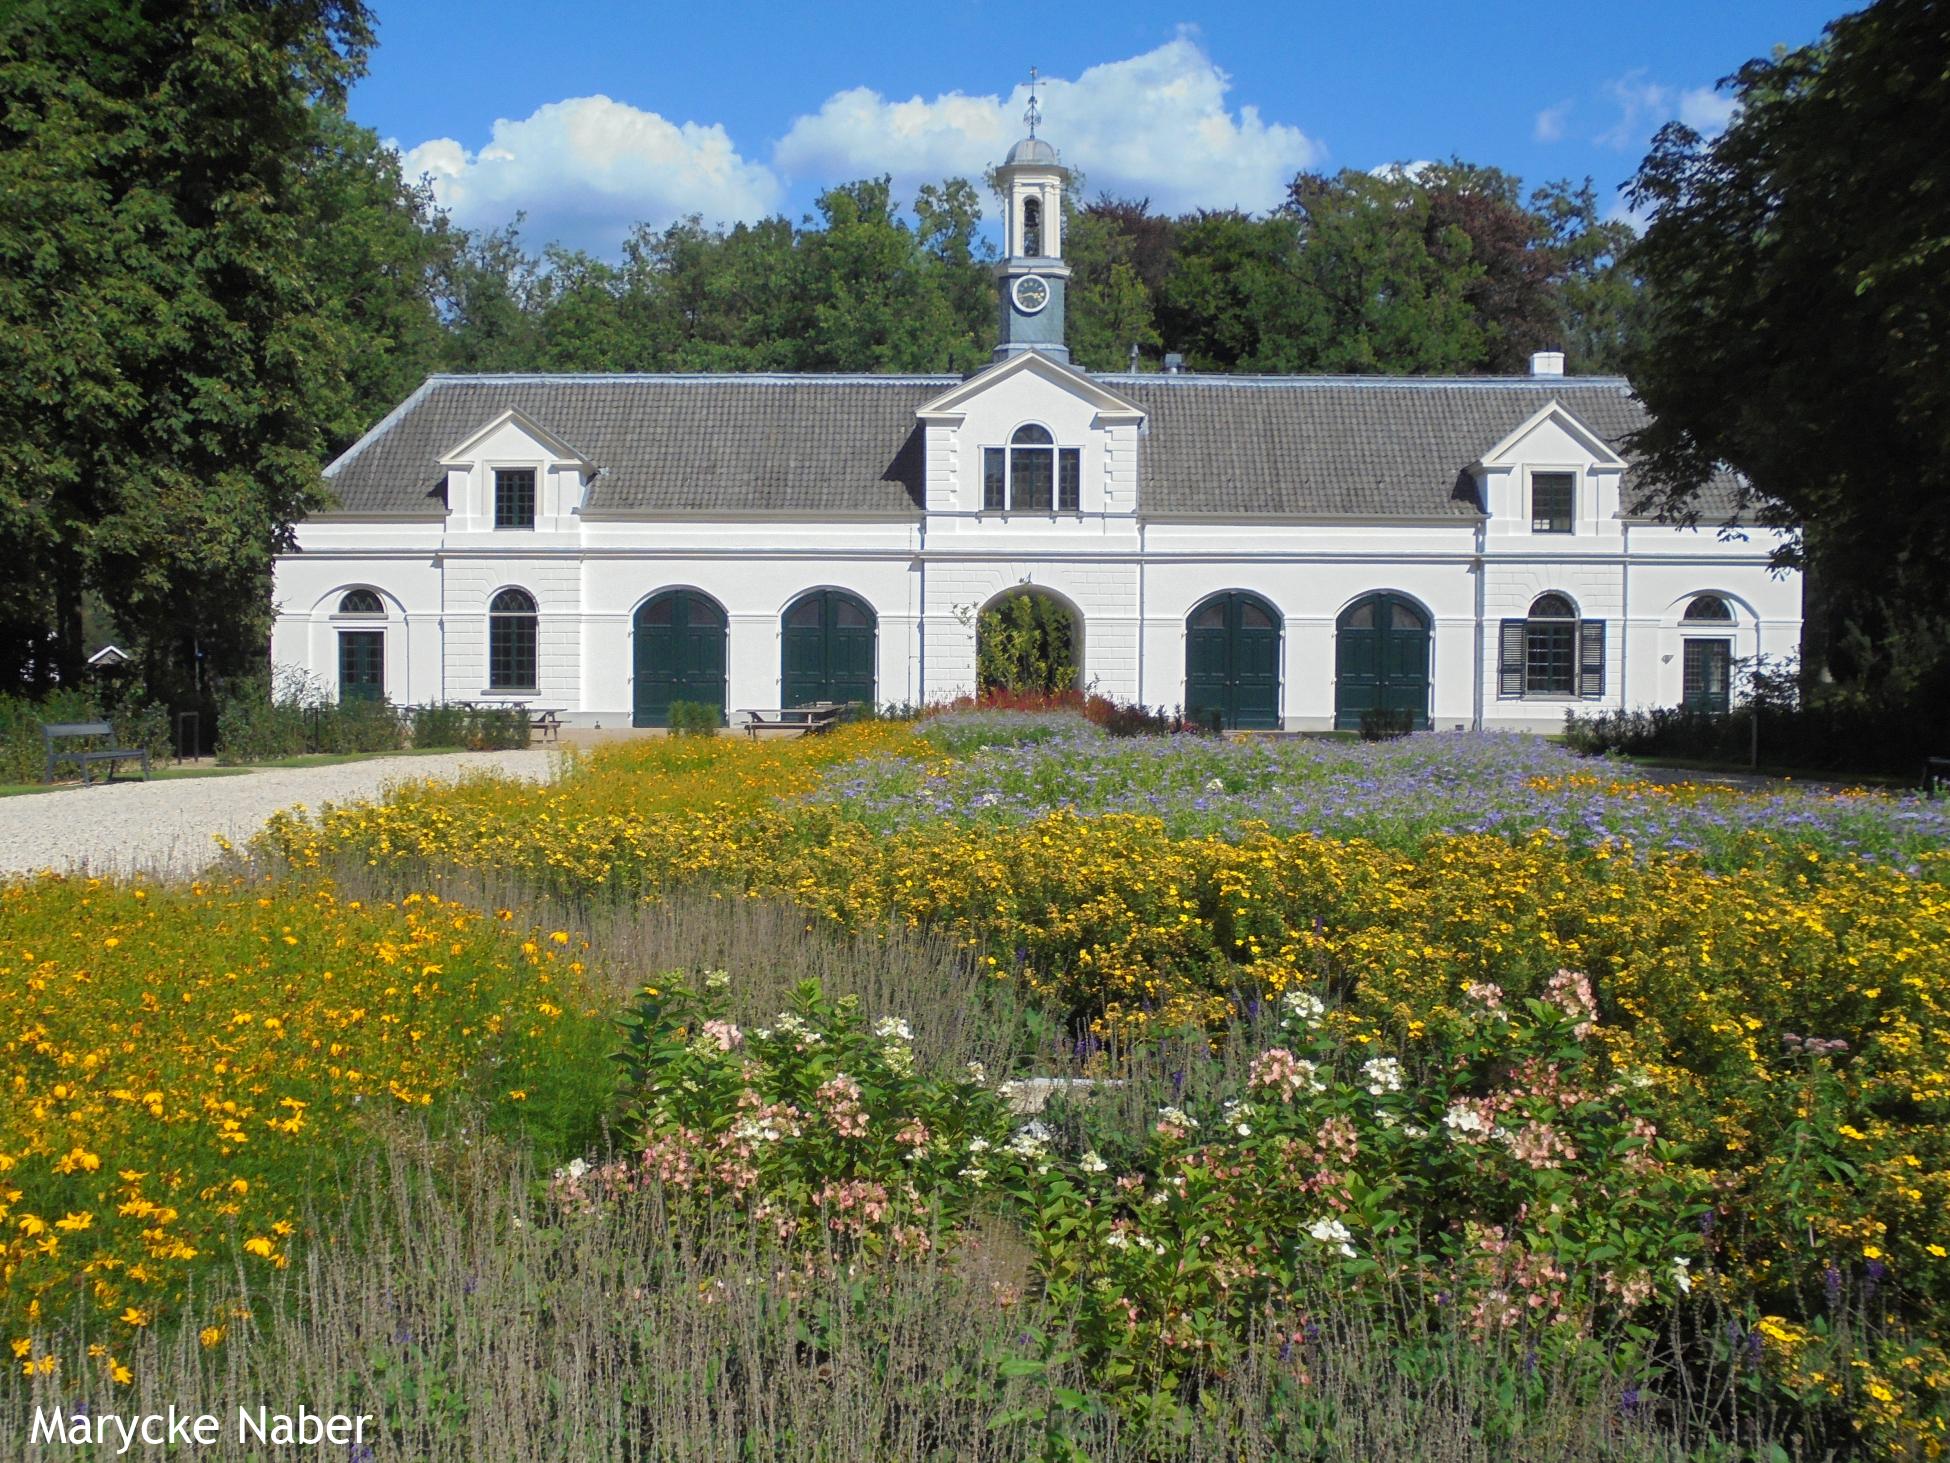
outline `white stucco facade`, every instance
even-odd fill
[[[976,617],[1006,594],[1040,591],[1068,606],[1079,632],[1083,686],[1125,701],[1211,710],[1233,724],[1304,731],[1356,724],[1361,706],[1386,704],[1433,728],[1557,728],[1575,710],[1673,705],[1738,680],[1739,661],[1796,654],[1802,628],[1800,579],[1771,570],[1775,532],[1666,525],[1630,518],[1622,444],[1643,417],[1624,382],[1562,377],[1562,357],[1540,356],[1530,379],[1434,381],[1092,376],[1068,365],[1062,342],[1061,188],[1068,174],[1035,139],[1010,154],[1010,255],[997,266],[1002,338],[995,365],[970,378],[436,377],[326,470],[340,505],[303,523],[275,570],[273,660],[399,703],[519,701],[585,725],[658,724],[668,699],[720,699],[729,722],[814,695],[931,704],[976,693]],[[1023,211],[1033,200],[1045,227],[1024,244]],[[520,489],[498,516],[500,483]]]

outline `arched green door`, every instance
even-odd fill
[[[790,604],[782,621],[782,704],[789,708],[820,701],[876,703],[876,617],[872,609],[857,597],[844,591],[827,589],[810,592]]]
[[[724,610],[707,596],[690,590],[671,590],[655,596],[639,607],[633,619],[634,725],[641,727],[668,726],[670,704],[681,701],[715,706],[722,722],[725,710],[727,620]]]
[[[1201,602],[1187,619],[1186,715],[1193,721],[1230,728],[1268,729],[1280,726],[1279,703],[1280,618],[1272,606],[1258,596],[1240,591],[1227,591]]]
[[[1338,729],[1360,729],[1364,713],[1372,709],[1407,712],[1416,730],[1428,727],[1430,628],[1426,613],[1403,596],[1380,592],[1361,599],[1344,611],[1337,624],[1336,655],[1335,724]]]

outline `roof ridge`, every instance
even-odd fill
[[[900,376],[868,373],[767,372],[619,373],[434,373],[428,377],[422,388],[436,384],[551,385],[616,385],[650,383],[669,384],[853,385],[932,386],[957,384],[968,378],[952,374]]]
[[[1289,374],[1169,373],[1117,373],[1091,373],[1092,379],[1130,385],[1296,387],[1354,387],[1389,390],[1474,389],[1529,388],[1543,390],[1611,388],[1630,392],[1629,378],[1622,376],[1538,377],[1526,376],[1392,376],[1296,373]]]

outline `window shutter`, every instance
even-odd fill
[[[1504,619],[1501,623],[1500,646],[1499,697],[1521,697],[1524,691],[1525,671],[1526,621],[1519,619]]]
[[[1586,699],[1602,698],[1605,691],[1605,621],[1586,620],[1580,623],[1580,694]]]

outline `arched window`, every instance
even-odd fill
[[[1725,599],[1717,595],[1703,594],[1694,598],[1685,609],[1683,618],[1688,621],[1706,621],[1729,622],[1733,620],[1732,610]]]
[[[535,601],[527,592],[518,588],[507,588],[496,594],[489,605],[489,690],[534,690],[537,686],[537,613]]]
[[[1551,592],[1536,597],[1524,618],[1503,620],[1501,628],[1499,695],[1505,697],[1577,697],[1596,699],[1604,694],[1605,622],[1583,618],[1567,595]]]
[[[1023,207],[1023,256],[1028,257],[1040,257],[1042,253],[1042,212],[1040,200],[1033,197],[1025,200]]]
[[[1011,436],[1009,447],[984,449],[984,510],[1023,512],[1053,512],[1074,513],[1080,511],[1081,448],[1056,446],[1052,432],[1037,423],[1022,424]]]
[[[349,590],[340,600],[337,612],[342,615],[384,615],[384,604],[376,592],[367,588]]]

